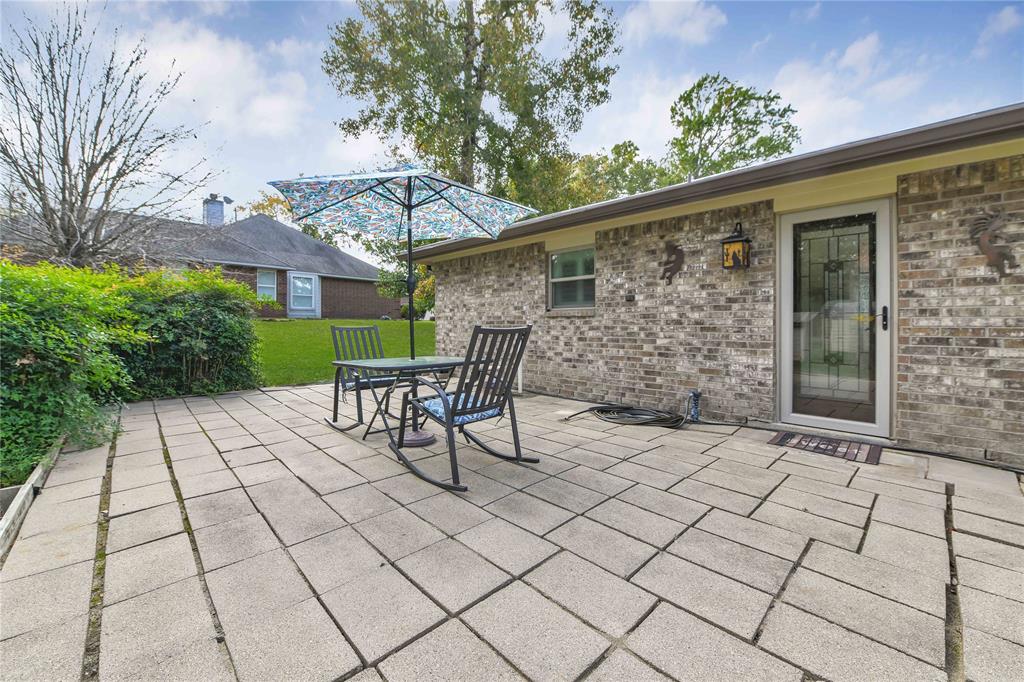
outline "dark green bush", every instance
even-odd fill
[[[223,279],[218,271],[152,272],[134,277],[113,269],[102,273],[47,265],[21,266],[0,260],[0,485],[21,483],[59,435],[87,446],[109,434],[111,420],[103,407],[122,400],[220,392],[259,386],[258,339],[252,322],[257,297],[245,284]]]
[[[130,386],[131,380],[114,348],[133,348],[144,338],[130,326],[135,317],[128,311],[129,298],[111,287],[112,276],[48,265],[25,267],[0,261],[0,442],[0,485],[21,483],[58,437],[66,434],[71,440],[88,444],[109,434],[111,419],[100,406],[117,398]]]
[[[137,327],[152,339],[143,345],[130,345],[121,351],[133,384],[129,397],[136,399],[195,394],[206,394],[258,387],[260,383],[258,340],[253,322],[253,312],[258,304],[255,293],[244,284],[222,278],[218,270],[190,270],[183,272],[155,271],[127,281],[123,291],[130,300],[129,306],[138,318]]]

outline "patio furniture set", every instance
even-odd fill
[[[444,489],[463,492],[469,489],[460,482],[456,448],[456,432],[494,457],[518,463],[538,463],[539,459],[523,456],[516,419],[512,390],[532,327],[496,328],[475,326],[464,358],[449,356],[427,356],[404,358],[385,358],[378,326],[331,327],[335,355],[334,399],[331,419],[324,419],[332,428],[344,432],[365,424],[361,391],[369,390],[375,405],[362,438],[374,433],[386,432],[392,453],[415,475]],[[429,420],[445,428],[451,468],[451,482],[436,479],[425,473],[403,452],[403,448],[424,446],[434,442],[434,436],[421,428]],[[471,424],[505,416],[507,410],[513,438],[514,456],[497,451],[466,428]],[[355,394],[357,417],[351,425],[339,426],[338,403],[350,390]],[[396,415],[391,411],[392,396],[403,388],[400,414]],[[451,392],[447,387],[457,372],[457,387]],[[372,430],[379,416],[383,429]],[[419,396],[420,388],[427,390],[427,397]],[[397,435],[391,420],[398,420]]]

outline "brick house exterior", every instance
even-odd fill
[[[522,373],[526,389],[560,396],[682,411],[689,389],[701,390],[703,418],[778,424],[784,417],[780,347],[786,330],[779,323],[785,278],[794,276],[780,268],[782,218],[822,206],[839,207],[868,199],[891,205],[889,225],[880,225],[877,239],[892,239],[890,263],[877,263],[881,277],[892,276],[890,333],[879,335],[881,352],[891,350],[891,368],[874,389],[891,396],[885,432],[861,433],[896,445],[1024,464],[1024,107],[1020,107],[1009,135],[1003,127],[996,141],[979,135],[976,144],[948,148],[936,132],[934,146],[885,164],[862,163],[859,167],[717,196],[630,214],[626,198],[620,217],[586,221],[583,216],[543,217],[557,226],[549,231],[527,225],[508,230],[495,244],[475,241],[423,248],[417,254],[436,273],[437,350],[443,354],[462,354],[474,324],[534,326]],[[593,248],[594,298],[592,307],[559,309],[551,307],[549,257],[563,248],[583,245]],[[988,263],[971,231],[984,212],[998,212],[1005,220],[998,239],[1020,263],[1003,277]],[[720,242],[738,221],[753,242],[749,269],[723,270]],[[667,242],[681,246],[684,266],[670,285],[661,279]],[[562,229],[557,220],[577,221]],[[960,129],[951,121],[950,137]]]
[[[182,258],[195,265],[220,265],[225,276],[244,282],[257,291],[260,274],[273,273],[274,296],[279,306],[264,306],[259,315],[268,318],[378,318],[385,316],[397,318],[400,313],[401,300],[383,298],[376,292],[377,268],[267,216],[258,215],[226,225],[196,226],[204,231],[204,237],[193,242]],[[301,300],[308,306],[296,306],[302,293],[295,290],[295,278],[301,279],[313,294]]]

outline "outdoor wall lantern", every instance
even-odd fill
[[[751,239],[743,235],[742,223],[736,223],[734,230],[730,235],[721,241],[722,249],[722,267],[725,269],[736,269],[749,267],[750,261],[750,251]]]

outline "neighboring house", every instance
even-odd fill
[[[260,294],[276,299],[281,308],[264,307],[262,315],[268,317],[313,318],[360,318],[399,317],[400,300],[382,298],[377,291],[377,268],[357,258],[264,215],[256,215],[230,224],[205,228],[205,235],[188,246],[184,257],[191,262],[204,265],[219,265],[226,276],[246,282]]]
[[[259,313],[264,317],[314,318],[354,318],[375,319],[384,316],[397,318],[400,314],[401,300],[382,298],[377,291],[378,272],[376,267],[265,215],[258,215],[223,225],[223,201],[212,194],[204,203],[204,224],[161,219],[154,230],[133,246],[124,261],[134,264],[181,266],[220,266],[225,276],[245,282],[258,293],[276,300],[279,307],[264,306]],[[35,235],[36,227],[27,221],[14,224],[9,216],[4,216],[0,228],[0,239],[5,253],[18,260],[31,262],[47,257],[46,242]]]
[[[659,190],[527,220],[510,227],[496,240],[454,239],[419,248],[415,256],[436,274],[437,351],[447,356],[463,353],[473,325],[533,324],[524,370],[525,388],[561,396],[683,411],[690,389],[700,390],[704,418],[857,434],[904,446],[1024,464],[1024,105],[1016,105],[742,169]],[[738,223],[751,242],[749,268],[723,269],[723,243]]]

